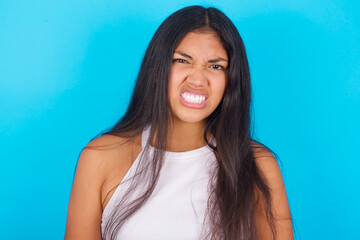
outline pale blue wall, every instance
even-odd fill
[[[360,202],[359,181],[360,159],[358,152],[360,131],[360,2],[355,0],[290,0],[204,1],[134,1],[74,0],[70,1],[0,0],[0,190],[1,196],[0,239],[62,239],[64,233],[67,205],[75,165],[81,148],[97,133],[113,124],[124,111],[145,49],[153,33],[164,18],[177,9],[192,4],[203,4],[220,8],[233,20],[242,35],[248,52],[254,88],[254,103],[257,137],[274,150],[282,160],[288,195],[298,235],[303,239],[360,239],[359,226]]]

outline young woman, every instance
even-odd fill
[[[144,57],[130,104],[124,116],[111,130],[91,141],[83,150],[79,159],[69,203],[65,239],[152,239],[156,240],[189,239],[285,239],[293,239],[291,218],[282,177],[276,160],[266,148],[252,140],[250,132],[250,104],[251,94],[249,68],[243,43],[235,26],[223,13],[216,9],[193,6],[178,10],[164,21],[154,35]]]

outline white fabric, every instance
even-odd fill
[[[139,209],[136,213],[125,222],[120,231],[117,239],[132,240],[198,240],[204,232],[203,226],[209,193],[210,176],[213,172],[216,161],[214,153],[208,146],[190,151],[184,152],[165,152],[164,162],[158,182],[153,193],[144,206]],[[103,213],[102,220],[102,231],[111,214],[124,193],[124,185],[120,184],[109,201]],[[145,151],[142,150],[122,181],[128,180],[134,173],[140,156]],[[149,134],[149,127],[143,131],[142,138],[142,143],[143,149],[147,143]],[[150,151],[154,149],[150,145]]]

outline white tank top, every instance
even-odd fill
[[[164,161],[157,184],[152,194],[146,203],[128,219],[120,229],[117,240],[195,240],[201,239],[208,229],[205,219],[211,179],[216,161],[215,155],[210,147],[205,146],[197,149],[185,152],[165,152]],[[125,192],[124,185],[120,184],[109,201],[103,212],[101,228],[103,233],[106,223]],[[143,152],[149,137],[150,129],[146,127],[142,134],[142,150],[125,176],[122,183],[130,178],[134,175],[139,159]],[[152,152],[154,147],[149,146]]]

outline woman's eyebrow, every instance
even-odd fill
[[[221,57],[217,57],[219,58],[212,59],[207,62],[212,63],[216,63],[222,61],[228,62],[228,60]]]
[[[188,58],[192,60],[193,58],[189,55],[181,51],[177,50],[173,53],[177,53],[183,56],[184,57]]]
[[[213,59],[211,59],[207,62],[210,63],[216,63],[222,61],[228,62],[228,60],[224,58],[220,57]],[[188,58],[192,60],[194,59],[189,55],[181,51],[177,50],[173,53],[176,53],[183,56],[184,57]]]

